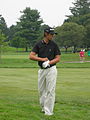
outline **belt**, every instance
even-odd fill
[[[54,65],[50,66],[46,66],[48,67],[44,68],[40,66],[41,69],[47,69],[53,67],[51,66],[56,66]]]

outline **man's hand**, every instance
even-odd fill
[[[46,61],[42,64],[43,68],[49,67],[50,66],[49,61],[50,60]]]

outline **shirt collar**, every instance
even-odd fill
[[[42,40],[42,43],[45,44],[49,44],[51,41],[51,40],[47,43],[44,42],[46,41]]]

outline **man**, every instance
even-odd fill
[[[55,33],[53,28],[49,27],[45,29],[44,30],[44,39],[38,42],[37,42],[29,56],[30,59],[38,61],[38,66],[39,64],[40,68],[38,72],[38,88],[40,95],[40,104],[42,108],[42,110],[45,114],[46,115],[53,115],[53,111],[55,99],[55,92],[56,80],[57,74],[56,63],[60,61],[60,54],[61,54],[59,49],[57,45],[54,41],[52,41],[53,38],[56,33]]]

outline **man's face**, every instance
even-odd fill
[[[47,36],[46,36],[48,40],[52,40],[54,36],[53,34],[47,34]]]

